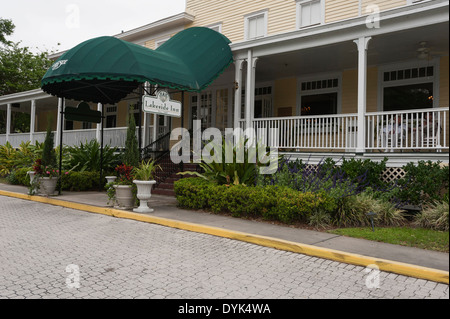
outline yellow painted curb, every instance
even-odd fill
[[[411,277],[424,279],[442,283],[449,284],[449,272],[415,265],[366,256],[325,248],[278,239],[264,236],[229,230],[211,226],[179,221],[153,216],[140,214],[136,213],[112,208],[100,207],[60,200],[52,198],[37,196],[33,196],[0,190],[0,195],[7,196],[65,207],[69,208],[121,218],[156,224],[169,227],[227,238],[246,242],[281,250],[288,251],[360,266],[365,266],[376,265],[382,271],[390,272]]]

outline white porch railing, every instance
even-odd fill
[[[257,140],[262,142],[268,146],[279,148],[294,149],[294,150],[305,149],[333,149],[345,151],[353,150],[356,148],[357,134],[357,114],[341,114],[339,115],[303,116],[268,118],[253,119],[252,123],[252,127],[255,131],[257,136]],[[245,121],[241,121],[239,126],[244,129]]]
[[[382,150],[391,152],[401,150],[434,150],[438,152],[449,148],[448,142],[449,108],[435,108],[431,109],[426,109],[402,111],[366,113],[365,118],[367,130],[365,148],[368,150]]]
[[[311,149],[329,151],[355,151],[358,133],[364,134],[364,149],[370,151],[377,150],[390,152],[407,150],[411,151],[426,150],[441,152],[440,151],[449,149],[449,108],[435,108],[429,109],[388,112],[381,112],[365,113],[365,120],[366,128],[365,132],[359,132],[357,125],[357,114],[326,115],[318,116],[302,116],[252,119],[251,126],[256,132],[258,141],[262,141],[268,146],[282,149],[299,150]],[[245,126],[245,120],[240,120],[239,125],[242,130]]]
[[[63,144],[69,146],[74,146],[96,139],[96,129],[86,129],[82,130],[63,130]],[[122,127],[118,128],[104,128],[103,144],[112,147],[124,147],[126,139],[127,127]],[[16,148],[23,142],[30,141],[30,133],[14,133],[9,135],[9,143]],[[33,145],[35,141],[44,142],[45,138],[46,132],[34,132],[31,141]],[[6,142],[6,134],[2,134],[0,137],[0,145],[4,145]],[[55,145],[59,145],[59,141],[55,141]],[[54,130],[54,136],[56,139],[56,133]],[[136,130],[136,135],[139,133]]]

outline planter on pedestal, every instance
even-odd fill
[[[157,183],[156,182],[155,180],[146,180],[148,181],[140,180],[133,180],[133,181],[137,186],[137,198],[139,199],[140,203],[139,207],[132,210],[135,212],[142,213],[150,213],[154,211],[154,210],[148,207],[148,201],[150,200],[151,196],[151,192],[153,185]]]

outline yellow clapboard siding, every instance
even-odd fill
[[[244,40],[244,16],[248,14],[262,10],[268,10],[268,27],[267,31],[268,35],[296,30],[297,8],[296,0],[240,0],[186,0],[186,11],[195,16],[195,21],[186,27],[201,26],[206,26],[221,22],[222,24],[222,33],[226,36],[233,42]],[[322,0],[325,1],[325,22],[328,23],[347,19],[374,12],[373,9],[366,11],[369,5],[377,5],[381,11],[397,7],[406,5],[406,0]]]
[[[359,0],[335,0],[331,1],[326,1],[325,12],[325,22],[332,22],[349,18],[358,16],[359,12]]]
[[[295,30],[296,10],[296,5],[295,1],[285,0],[280,0],[268,1],[264,0],[254,1],[234,1],[236,0],[227,1],[211,0],[207,2],[203,0],[187,0],[187,11],[195,15],[195,21],[187,27],[200,26],[205,26],[220,22],[222,22],[222,33],[226,36],[233,42],[244,40],[244,16],[248,14],[262,10],[267,10],[268,14],[268,27],[267,34],[273,34]]]
[[[382,11],[405,5],[407,4],[407,0],[361,0],[362,11],[362,15],[368,12],[366,10],[368,6],[372,5],[376,5],[379,7],[380,11]]]

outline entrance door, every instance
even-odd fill
[[[201,129],[203,130],[207,128],[212,127],[213,123],[212,122],[213,117],[212,116],[212,91],[208,91],[202,93],[191,96],[191,118],[192,120],[189,126],[193,126],[192,125],[192,121],[196,120],[201,120]]]
[[[215,124],[217,128],[224,132],[226,128],[230,128],[233,126],[232,122],[233,106],[231,94],[230,95],[231,91],[228,88],[216,89],[216,107],[215,105],[216,113],[216,119]]]

